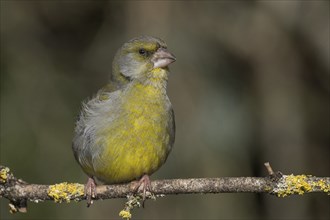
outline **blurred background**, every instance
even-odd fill
[[[168,93],[175,110],[177,129],[175,146],[165,165],[153,175],[151,179],[236,176],[267,176],[263,163],[269,161],[275,170],[279,170],[286,174],[311,174],[317,176],[330,176],[330,129],[329,1],[156,1],[1,1],[1,160],[1,164],[10,167],[16,176],[30,183],[49,184],[66,181],[85,183],[87,178],[74,159],[71,147],[74,124],[82,100],[92,96],[99,88],[105,85],[111,73],[112,59],[117,49],[127,40],[140,35],[150,35],[160,37],[166,41],[170,51],[176,55],[178,61],[171,65]],[[323,194],[310,194],[302,197],[294,196],[282,199],[267,195],[249,194],[213,194],[209,195],[187,195],[167,196],[156,201],[147,201],[146,208],[133,210],[133,217],[148,219],[330,219],[330,198]],[[118,214],[124,205],[125,199],[98,201],[88,210],[85,203],[55,204],[51,202],[36,204],[29,203],[28,214],[9,215],[7,200],[1,199],[0,219],[100,219],[119,218]]]

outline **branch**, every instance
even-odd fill
[[[270,176],[266,177],[235,177],[180,179],[162,180],[156,180],[151,182],[152,192],[147,194],[147,198],[161,197],[165,195],[176,194],[187,194],[226,193],[267,193],[279,197],[283,197],[291,195],[302,195],[306,193],[324,192],[329,195],[330,191],[330,177],[316,177],[309,175],[283,175],[279,172],[274,172],[268,163],[264,163]],[[46,185],[30,184],[15,177],[6,166],[0,166],[0,196],[9,199],[10,212],[26,212],[27,201],[29,201],[37,203],[41,201],[51,200],[61,203],[61,202],[80,201],[85,200],[84,191],[84,185],[76,183],[63,183],[51,185]],[[99,185],[96,189],[97,194],[94,200],[102,199],[123,198],[128,198],[129,200],[126,204],[126,210],[131,210],[127,206],[132,206],[140,205],[141,195],[132,195],[133,184],[127,183],[128,184],[106,185]]]

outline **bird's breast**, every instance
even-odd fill
[[[130,90],[124,95],[120,113],[116,119],[109,125],[107,129],[99,135],[104,137],[101,139],[104,149],[98,161],[99,166],[95,166],[100,177],[106,182],[125,182],[141,176],[144,174],[150,174],[157,170],[165,161],[169,152],[168,148],[170,136],[168,125],[169,115],[169,109],[170,104],[166,95],[167,94],[152,86],[146,86],[138,85]]]

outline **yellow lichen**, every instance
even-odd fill
[[[128,210],[124,209],[125,210],[120,211],[119,216],[124,219],[128,219],[127,220],[131,219],[132,216],[129,209]]]
[[[146,201],[143,201],[143,195],[136,195],[131,194],[127,195],[127,201],[123,210],[120,211],[119,216],[124,219],[128,220],[132,218],[132,216],[131,211],[135,208],[139,208],[144,205],[142,204]],[[147,191],[146,194],[146,198],[149,199],[156,200],[156,197],[163,197],[166,196],[162,194],[156,195],[155,195],[152,193]]]
[[[75,199],[80,196],[84,195],[84,185],[75,183],[69,183],[65,182],[58,184],[50,185],[48,191],[48,195],[53,198],[55,202],[60,203],[65,201],[65,202],[69,203],[71,199]]]
[[[275,189],[273,189],[273,193],[274,193],[279,197],[285,197],[294,194],[302,195],[305,193],[312,191],[313,187],[311,184],[306,181],[308,176],[304,175],[296,175],[290,174],[292,175],[283,175],[283,176],[280,180]]]
[[[3,167],[0,171],[0,183],[5,183],[7,182],[8,174],[10,171],[11,170],[7,167]]]
[[[323,179],[321,179],[315,183],[311,184],[313,185],[313,187],[318,188],[322,189],[321,190],[329,195],[330,195],[330,184],[326,184],[328,183]]]
[[[131,210],[132,210],[137,207],[137,208],[141,207],[141,202],[139,201],[142,201],[142,197],[138,195],[134,195],[131,194],[127,195],[127,203],[126,201],[124,209],[120,211],[119,216],[124,219],[128,220],[132,218]]]
[[[264,190],[268,192],[272,191],[272,187],[268,186],[266,186],[265,185]]]

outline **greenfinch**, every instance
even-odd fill
[[[176,60],[175,56],[168,51],[166,43],[158,38],[147,36],[142,36],[133,39],[124,44],[117,52],[113,62],[111,81],[91,99],[83,103],[81,112],[75,126],[72,148],[76,159],[83,171],[89,176],[85,189],[88,207],[95,196],[96,179],[106,184],[123,183],[139,179],[136,189],[143,188],[145,199],[145,191],[151,189],[149,176],[161,167],[165,162],[173,146],[175,137],[175,127],[174,114],[171,103],[167,95],[166,90],[169,73],[168,65]]]

